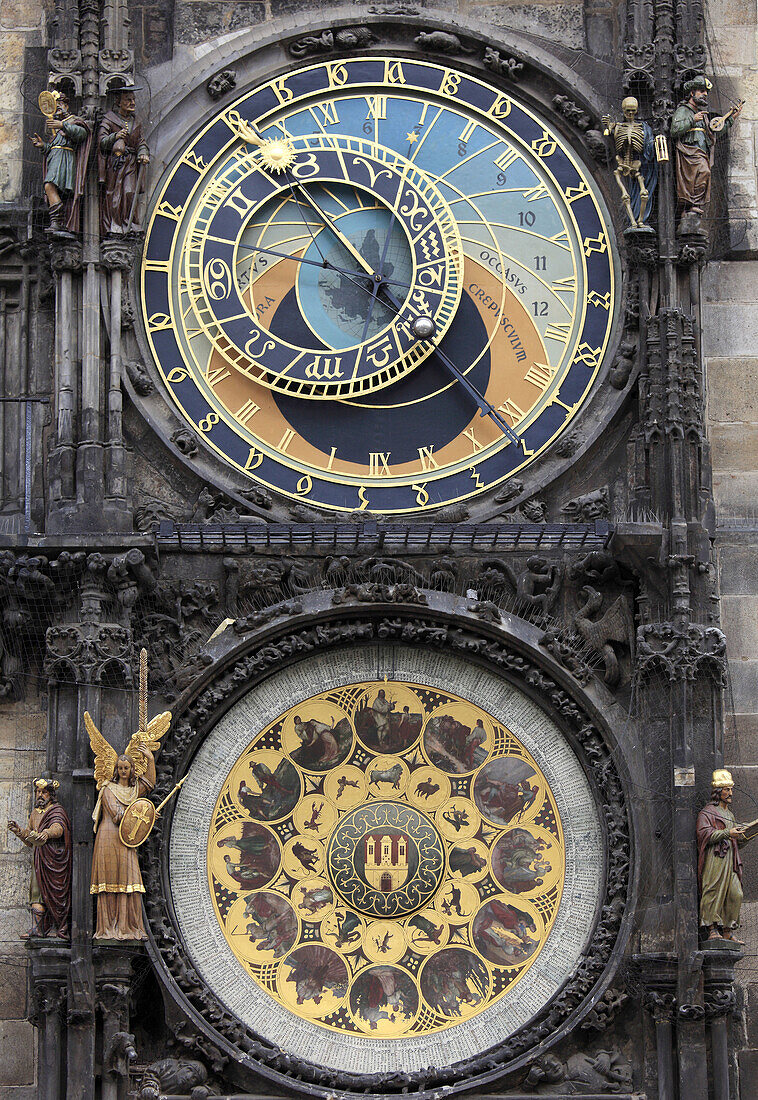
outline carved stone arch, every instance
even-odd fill
[[[205,985],[192,964],[179,931],[168,886],[168,844],[173,810],[170,802],[143,852],[150,937],[149,949],[160,980],[193,1030],[230,1060],[226,1071],[236,1084],[250,1083],[249,1068],[280,1085],[327,1097],[335,1088],[350,1094],[411,1092],[431,1097],[441,1086],[452,1092],[485,1084],[523,1068],[534,1056],[534,1049],[559,1042],[578,1024],[611,983],[631,931],[638,872],[629,791],[635,762],[624,758],[622,747],[600,708],[613,715],[615,706],[600,685],[583,689],[538,646],[539,630],[514,616],[505,615],[501,624],[480,621],[455,595],[412,590],[426,602],[341,603],[334,607],[331,592],[317,592],[303,599],[301,613],[271,619],[265,626],[241,637],[229,627],[214,644],[213,662],[177,702],[175,719],[158,762],[158,798],[169,790],[186,769],[211,729],[236,700],[283,667],[316,653],[379,642],[389,646],[394,642],[455,653],[496,673],[530,696],[558,722],[589,780],[605,836],[605,879],[602,905],[579,964],[554,998],[505,1043],[447,1069],[368,1076],[328,1070],[275,1048],[247,1030]]]

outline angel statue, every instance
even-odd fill
[[[93,814],[95,836],[90,894],[98,896],[95,939],[116,940],[141,940],[146,938],[142,915],[141,895],[145,893],[136,848],[125,845],[118,828],[128,806],[154,788],[156,778],[153,753],[159,748],[161,738],[170,726],[172,712],[164,712],[146,722],[146,653],[142,650],[140,673],[140,728],[131,738],[124,753],[119,755],[95,726],[89,713],[85,712],[84,719],[95,761],[94,776],[99,794]]]

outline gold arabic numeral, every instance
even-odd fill
[[[156,214],[177,222],[179,221],[182,213],[182,206],[173,206],[165,200],[158,206]]]
[[[440,94],[451,97],[454,97],[457,93],[461,83],[462,78],[461,74],[445,69],[439,89]]]
[[[593,291],[588,295],[587,299],[589,303],[597,308],[602,308],[607,311],[610,311],[611,297],[611,293],[607,291],[604,295],[600,295],[597,291]]]
[[[248,422],[261,409],[252,399],[248,399],[234,414],[235,419],[245,427]]]
[[[160,331],[168,329],[172,327],[172,321],[170,315],[163,313],[155,313],[148,318],[148,326],[151,332]]]
[[[564,190],[564,197],[569,205],[590,194],[589,188],[586,182],[582,180],[577,187],[569,187]]]
[[[426,483],[413,483],[411,487],[416,493],[416,502],[419,507],[423,508],[429,503],[429,495],[426,489]]]
[[[330,453],[326,468],[327,471],[331,471],[333,467],[334,461],[336,454],[336,446],[331,446]]]
[[[506,399],[498,408],[498,412],[511,419],[511,428],[524,417],[524,412],[510,399]]]
[[[369,473],[371,477],[381,477],[390,476],[389,460],[391,452],[381,453],[383,452],[369,452]]]
[[[601,254],[606,252],[607,248],[607,243],[605,234],[602,230],[597,237],[593,238],[586,237],[583,241],[583,245],[585,256],[589,257],[593,252],[597,252]]]
[[[294,98],[294,94],[291,89],[286,87],[286,81],[289,76],[283,76],[273,81],[270,85],[280,104],[284,104],[290,101]]]
[[[189,150],[182,158],[182,163],[186,164],[201,175],[207,166],[203,158],[198,156],[193,150]]]
[[[166,377],[168,382],[173,385],[179,384],[189,377],[189,373],[184,367],[173,367],[168,373]]]
[[[497,183],[502,186],[507,182],[507,170],[514,162],[520,159],[520,155],[515,149],[509,148],[497,158],[493,162],[500,170],[497,176]]]
[[[215,388],[231,376],[231,371],[224,366],[213,368],[209,368],[205,376],[205,381],[215,392]]]
[[[467,123],[459,136],[458,143],[458,155],[462,157],[466,155],[467,151],[467,144],[476,129],[477,123],[472,120]]]
[[[241,219],[245,219],[251,210],[255,208],[256,202],[238,191],[237,191],[227,197],[225,205],[232,208],[239,214]]]
[[[543,160],[553,155],[557,147],[557,143],[544,129],[541,138],[532,141],[531,146],[534,153]]]
[[[263,453],[254,447],[250,447],[249,453],[244,468],[246,470],[250,470],[258,468],[261,464],[264,458]]]
[[[438,469],[439,466],[433,454],[434,445],[418,447],[419,460],[421,465],[422,472],[427,472],[432,469]]]
[[[501,119],[507,117],[511,110],[512,104],[510,98],[503,94],[499,94],[487,112],[487,114],[496,118]]]
[[[569,338],[571,327],[571,323],[549,323],[545,331],[545,338],[557,341],[565,345]]]
[[[292,174],[298,179],[308,179],[318,174],[320,170],[316,157],[314,153],[310,153],[304,160],[300,160],[293,164],[290,170]]]
[[[314,111],[321,115],[320,124],[325,125],[336,125],[340,122],[336,108],[336,104],[332,101],[328,100],[314,105]]]
[[[336,379],[344,377],[341,370],[341,357],[339,356],[333,358],[316,355],[312,362],[306,365],[304,372],[306,377],[318,381],[323,381]]]
[[[384,76],[384,84],[405,84],[407,83],[401,62],[389,59],[385,59]]]
[[[296,488],[297,493],[304,496],[309,494],[311,492],[313,484],[311,476],[306,474],[297,481]]]
[[[470,478],[474,481],[476,489],[482,489],[484,486],[481,480],[481,476],[477,470],[474,466],[469,467],[470,474]]]
[[[221,301],[229,296],[232,284],[232,278],[230,270],[226,262],[219,257],[214,257],[205,266],[203,278],[209,296],[216,301]]]
[[[582,342],[578,347],[575,353],[574,362],[581,362],[593,370],[598,364],[602,348],[592,348],[587,342]]]
[[[544,392],[556,376],[557,370],[548,364],[534,363],[530,367],[526,373],[524,380],[534,386],[542,392]]]
[[[476,453],[482,450],[483,446],[476,437],[473,428],[468,428],[464,430],[463,435],[469,439],[472,445],[474,453]]]
[[[198,421],[198,429],[204,433],[210,433],[215,425],[219,423],[220,418],[218,413],[214,412],[209,412],[205,417]]]
[[[345,86],[349,78],[349,73],[345,65],[341,62],[330,62],[327,66],[328,75],[330,88]]]
[[[360,502],[359,510],[363,510],[367,509],[369,505],[369,501],[366,495],[366,489],[364,486],[360,486],[358,490],[358,498]]]
[[[293,439],[295,438],[296,434],[295,430],[291,428],[287,428],[284,432],[277,446],[278,450],[286,453]]]

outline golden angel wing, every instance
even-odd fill
[[[147,761],[144,755],[138,750],[143,747],[154,753],[160,746],[160,740],[169,728],[172,718],[171,712],[163,712],[152,719],[147,725],[146,730],[138,731],[133,734],[125,751],[125,755],[131,759],[134,766],[136,778],[143,776],[147,768]]]
[[[94,775],[98,792],[112,778],[118,757],[117,753],[95,725],[89,713],[85,711],[84,716],[85,727],[87,731],[92,751],[95,757]]]

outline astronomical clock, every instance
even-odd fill
[[[487,627],[458,596],[390,583],[308,594],[222,631],[208,667],[178,708],[166,751],[184,785],[161,821],[150,867],[148,910],[165,986],[231,1062],[291,1087],[362,1092],[463,1088],[524,1064],[546,1037],[566,1033],[602,982],[620,934],[629,863],[608,836],[627,836],[623,787],[596,710],[574,698],[525,623]],[[303,505],[331,523],[366,512],[419,522],[443,505],[491,499],[510,477],[542,476],[546,455],[594,404],[620,334],[620,263],[603,194],[586,162],[543,102],[473,66],[456,67],[428,54],[354,50],[336,58],[301,58],[284,71],[264,66],[183,133],[168,118],[136,282],[141,344],[158,386],[152,400],[197,437],[204,476],[242,492],[263,488],[281,510]],[[223,566],[246,570],[242,556]]]
[[[608,215],[592,175],[553,123],[529,103],[466,72],[420,58],[354,56],[300,67],[256,85],[218,111],[178,150],[156,190],[149,217],[139,280],[139,296],[148,356],[157,366],[167,402],[239,484],[260,484],[293,501],[337,512],[415,513],[480,496],[535,463],[591,401],[611,339],[619,308],[619,272]]]

